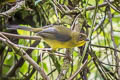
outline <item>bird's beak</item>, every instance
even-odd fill
[[[87,39],[86,37],[85,41],[89,41],[88,37]]]

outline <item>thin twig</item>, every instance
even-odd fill
[[[22,48],[29,49],[33,49],[42,50],[42,52],[46,51],[45,52],[47,51],[47,53],[57,56],[65,57],[66,56],[61,53],[57,52],[53,54],[54,53],[48,52],[53,50],[51,49],[53,48],[41,48],[29,47],[21,45],[16,45],[17,47]]]
[[[64,80],[65,78],[65,76],[69,69],[70,65],[71,56],[70,55],[70,49],[66,49],[65,55],[66,57],[65,56],[64,61],[61,72],[60,73],[56,79],[57,80]]]
[[[117,12],[119,12],[120,14],[120,10],[115,7],[111,4],[109,0],[106,0],[107,4],[113,9]]]
[[[84,69],[87,64],[87,60],[88,61],[87,59],[83,64],[84,65],[80,66],[80,68],[67,80],[72,80]]]
[[[111,64],[109,64],[99,61],[101,63],[107,65],[116,67],[120,67],[120,66],[115,65]]]
[[[14,34],[4,32],[0,32],[1,33],[6,36],[11,38],[22,39],[37,40],[41,40],[41,37],[37,36],[27,36]]]
[[[112,19],[112,15],[110,9],[110,7],[108,7],[108,16],[110,24],[111,30],[111,39],[113,43],[114,48],[115,50],[114,51],[115,61],[117,66],[119,66],[119,60],[120,62],[116,49],[117,49],[117,45],[116,45],[114,36],[113,31],[113,26]],[[119,72],[120,68],[116,67],[116,71],[118,74],[120,80],[120,76]]]
[[[84,9],[76,8],[76,9],[68,11],[65,11],[65,14],[74,14],[78,13]],[[93,10],[97,7],[95,6],[90,6],[86,8],[86,11]],[[103,7],[109,4],[107,2],[103,2],[105,3],[98,5],[98,9],[99,8]],[[110,1],[110,3],[114,3],[116,1]],[[80,10],[75,10],[78,9]]]
[[[107,46],[96,45],[94,44],[89,44],[92,46],[102,48],[108,48],[113,50],[117,50],[115,51],[120,52],[120,50]]]
[[[16,46],[20,48],[31,49],[39,50],[48,51],[52,51],[52,48],[42,48],[30,47],[25,46],[21,45],[16,45],[15,43]]]

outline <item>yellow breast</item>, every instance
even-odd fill
[[[70,48],[75,47],[75,45],[71,40],[66,42],[62,42],[55,40],[53,40],[45,39],[45,41],[50,47],[54,49],[61,48]]]
[[[46,39],[44,41],[54,50],[58,49],[59,48],[70,48],[83,46],[85,43],[85,41],[78,42],[76,43],[72,41],[74,40],[72,40],[65,42],[61,42],[56,40],[52,40]]]

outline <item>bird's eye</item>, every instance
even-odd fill
[[[82,40],[82,36],[80,35],[78,39],[78,41],[81,41]]]
[[[82,36],[79,36],[79,38],[82,38]]]

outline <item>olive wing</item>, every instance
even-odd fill
[[[37,33],[37,34],[45,39],[57,40],[60,41],[65,42],[71,40],[71,36],[67,34],[66,33],[56,29],[57,28],[51,27],[50,28],[44,29],[44,30]]]

